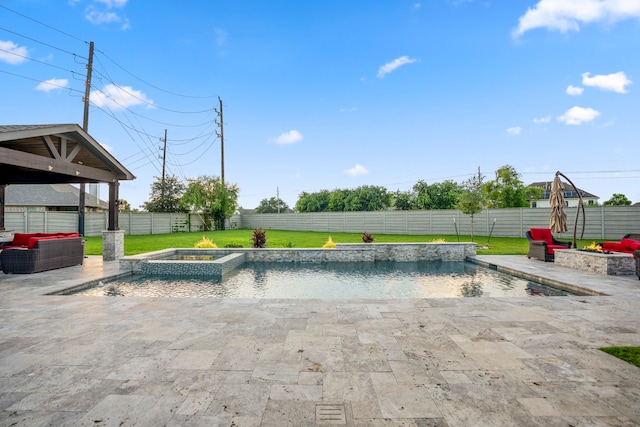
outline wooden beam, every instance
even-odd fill
[[[94,168],[69,162],[63,159],[52,159],[41,156],[1,147],[0,148],[0,165],[16,166],[41,171],[76,177],[81,181],[106,182],[106,183],[122,178],[112,172]]]

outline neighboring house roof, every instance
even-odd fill
[[[69,184],[13,184],[7,186],[5,190],[5,202],[6,206],[45,206],[49,207],[78,206],[79,200],[79,188]],[[108,209],[108,203],[99,199],[94,195],[86,193],[85,202],[85,207],[97,207],[103,209]]]
[[[544,192],[542,199],[549,199],[552,185],[552,181],[546,181],[544,182],[535,182],[528,185],[531,187],[538,187],[543,188]],[[572,185],[562,181],[564,188],[564,199],[577,199],[578,196]],[[583,198],[592,198],[599,199],[599,197],[595,195],[578,188],[578,191]]]

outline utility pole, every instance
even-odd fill
[[[92,68],[94,49],[94,43],[92,40],[89,45],[89,54],[87,66],[87,77],[85,83],[85,94],[83,99],[84,103],[83,126],[83,130],[88,133],[89,108],[90,102],[90,96],[92,73]],[[85,226],[86,184],[82,182],[79,189],[78,218],[78,231],[81,236],[84,236]]]
[[[165,129],[164,134],[164,140],[163,155],[162,159],[163,159],[162,171],[161,192],[161,197],[162,203],[164,203],[165,191],[165,176],[166,158],[167,136],[167,129]]]
[[[226,190],[225,182],[224,169],[224,133],[223,110],[223,106],[222,101],[220,97],[218,97],[219,101],[219,110],[216,110],[219,116],[219,120],[218,124],[220,129],[219,133],[217,134],[220,139],[221,145],[221,181],[222,189]],[[224,230],[225,228],[225,220],[224,216],[222,220],[221,229]],[[226,197],[223,201],[223,207],[226,206]]]
[[[221,145],[221,181],[223,188],[225,184],[224,169],[224,146],[223,113],[223,106],[222,101],[220,97],[218,97],[219,101],[219,123],[220,131],[218,135],[220,137]]]

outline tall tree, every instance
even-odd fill
[[[424,180],[419,180],[413,187],[413,192],[415,196],[414,205],[416,209],[455,209],[458,196],[461,190],[460,185],[450,180],[439,183],[427,184]]]
[[[151,189],[150,200],[143,203],[142,208],[149,212],[188,212],[179,202],[185,190],[185,185],[179,178],[173,175],[167,175],[164,180],[164,185],[161,177],[154,177],[155,181],[151,185]]]
[[[632,203],[624,194],[616,193],[614,194],[613,194],[611,198],[603,203],[604,206],[628,206],[632,204]]]
[[[480,212],[486,206],[486,200],[483,191],[483,181],[484,177],[478,167],[478,173],[462,183],[462,189],[458,196],[456,207],[465,214],[470,215],[471,223],[471,240],[474,241],[474,215]]]
[[[414,195],[412,191],[408,191],[402,192],[399,190],[397,190],[393,197],[394,198],[393,205],[396,210],[409,210],[414,209],[414,205],[413,201]]]
[[[201,176],[196,179],[190,179],[186,190],[181,200],[182,206],[188,208],[188,210],[200,214],[207,230],[211,230],[214,227],[219,230],[224,229],[224,222],[226,218],[231,216],[237,210],[237,200],[239,189],[235,184],[225,183],[224,187],[219,177],[210,176]]]
[[[330,192],[327,190],[322,190],[315,193],[308,193],[304,192],[299,195],[299,199],[296,203],[296,211],[303,213],[304,212],[324,212],[328,211],[329,202],[330,198]]]
[[[488,182],[483,185],[483,190],[487,199],[487,205],[491,208],[503,208],[526,207],[530,205],[529,201],[534,201],[539,199],[543,196],[544,190],[539,187],[527,187],[520,179],[520,175],[513,166],[505,165],[496,170],[496,175],[494,180]]]
[[[256,209],[256,213],[285,213],[289,211],[289,206],[282,200],[275,197],[271,197],[270,199],[262,199],[259,205]]]

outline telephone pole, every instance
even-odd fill
[[[167,129],[165,129],[164,134],[164,140],[163,155],[162,160],[163,158],[162,171],[161,192],[161,198],[163,205],[164,203],[165,191],[165,176],[166,158],[167,136]]]
[[[222,101],[220,97],[218,97],[219,101],[219,123],[220,131],[218,135],[220,137],[221,145],[221,181],[223,188],[225,184],[224,169],[224,146],[223,113],[223,106]]]
[[[94,43],[92,40],[89,45],[89,54],[87,66],[87,77],[85,83],[85,94],[83,99],[84,103],[83,126],[83,130],[88,133],[89,110],[90,102],[90,96],[92,73],[92,68],[94,49]],[[78,231],[81,236],[84,235],[86,195],[86,186],[84,182],[81,182],[79,190],[78,217]]]

